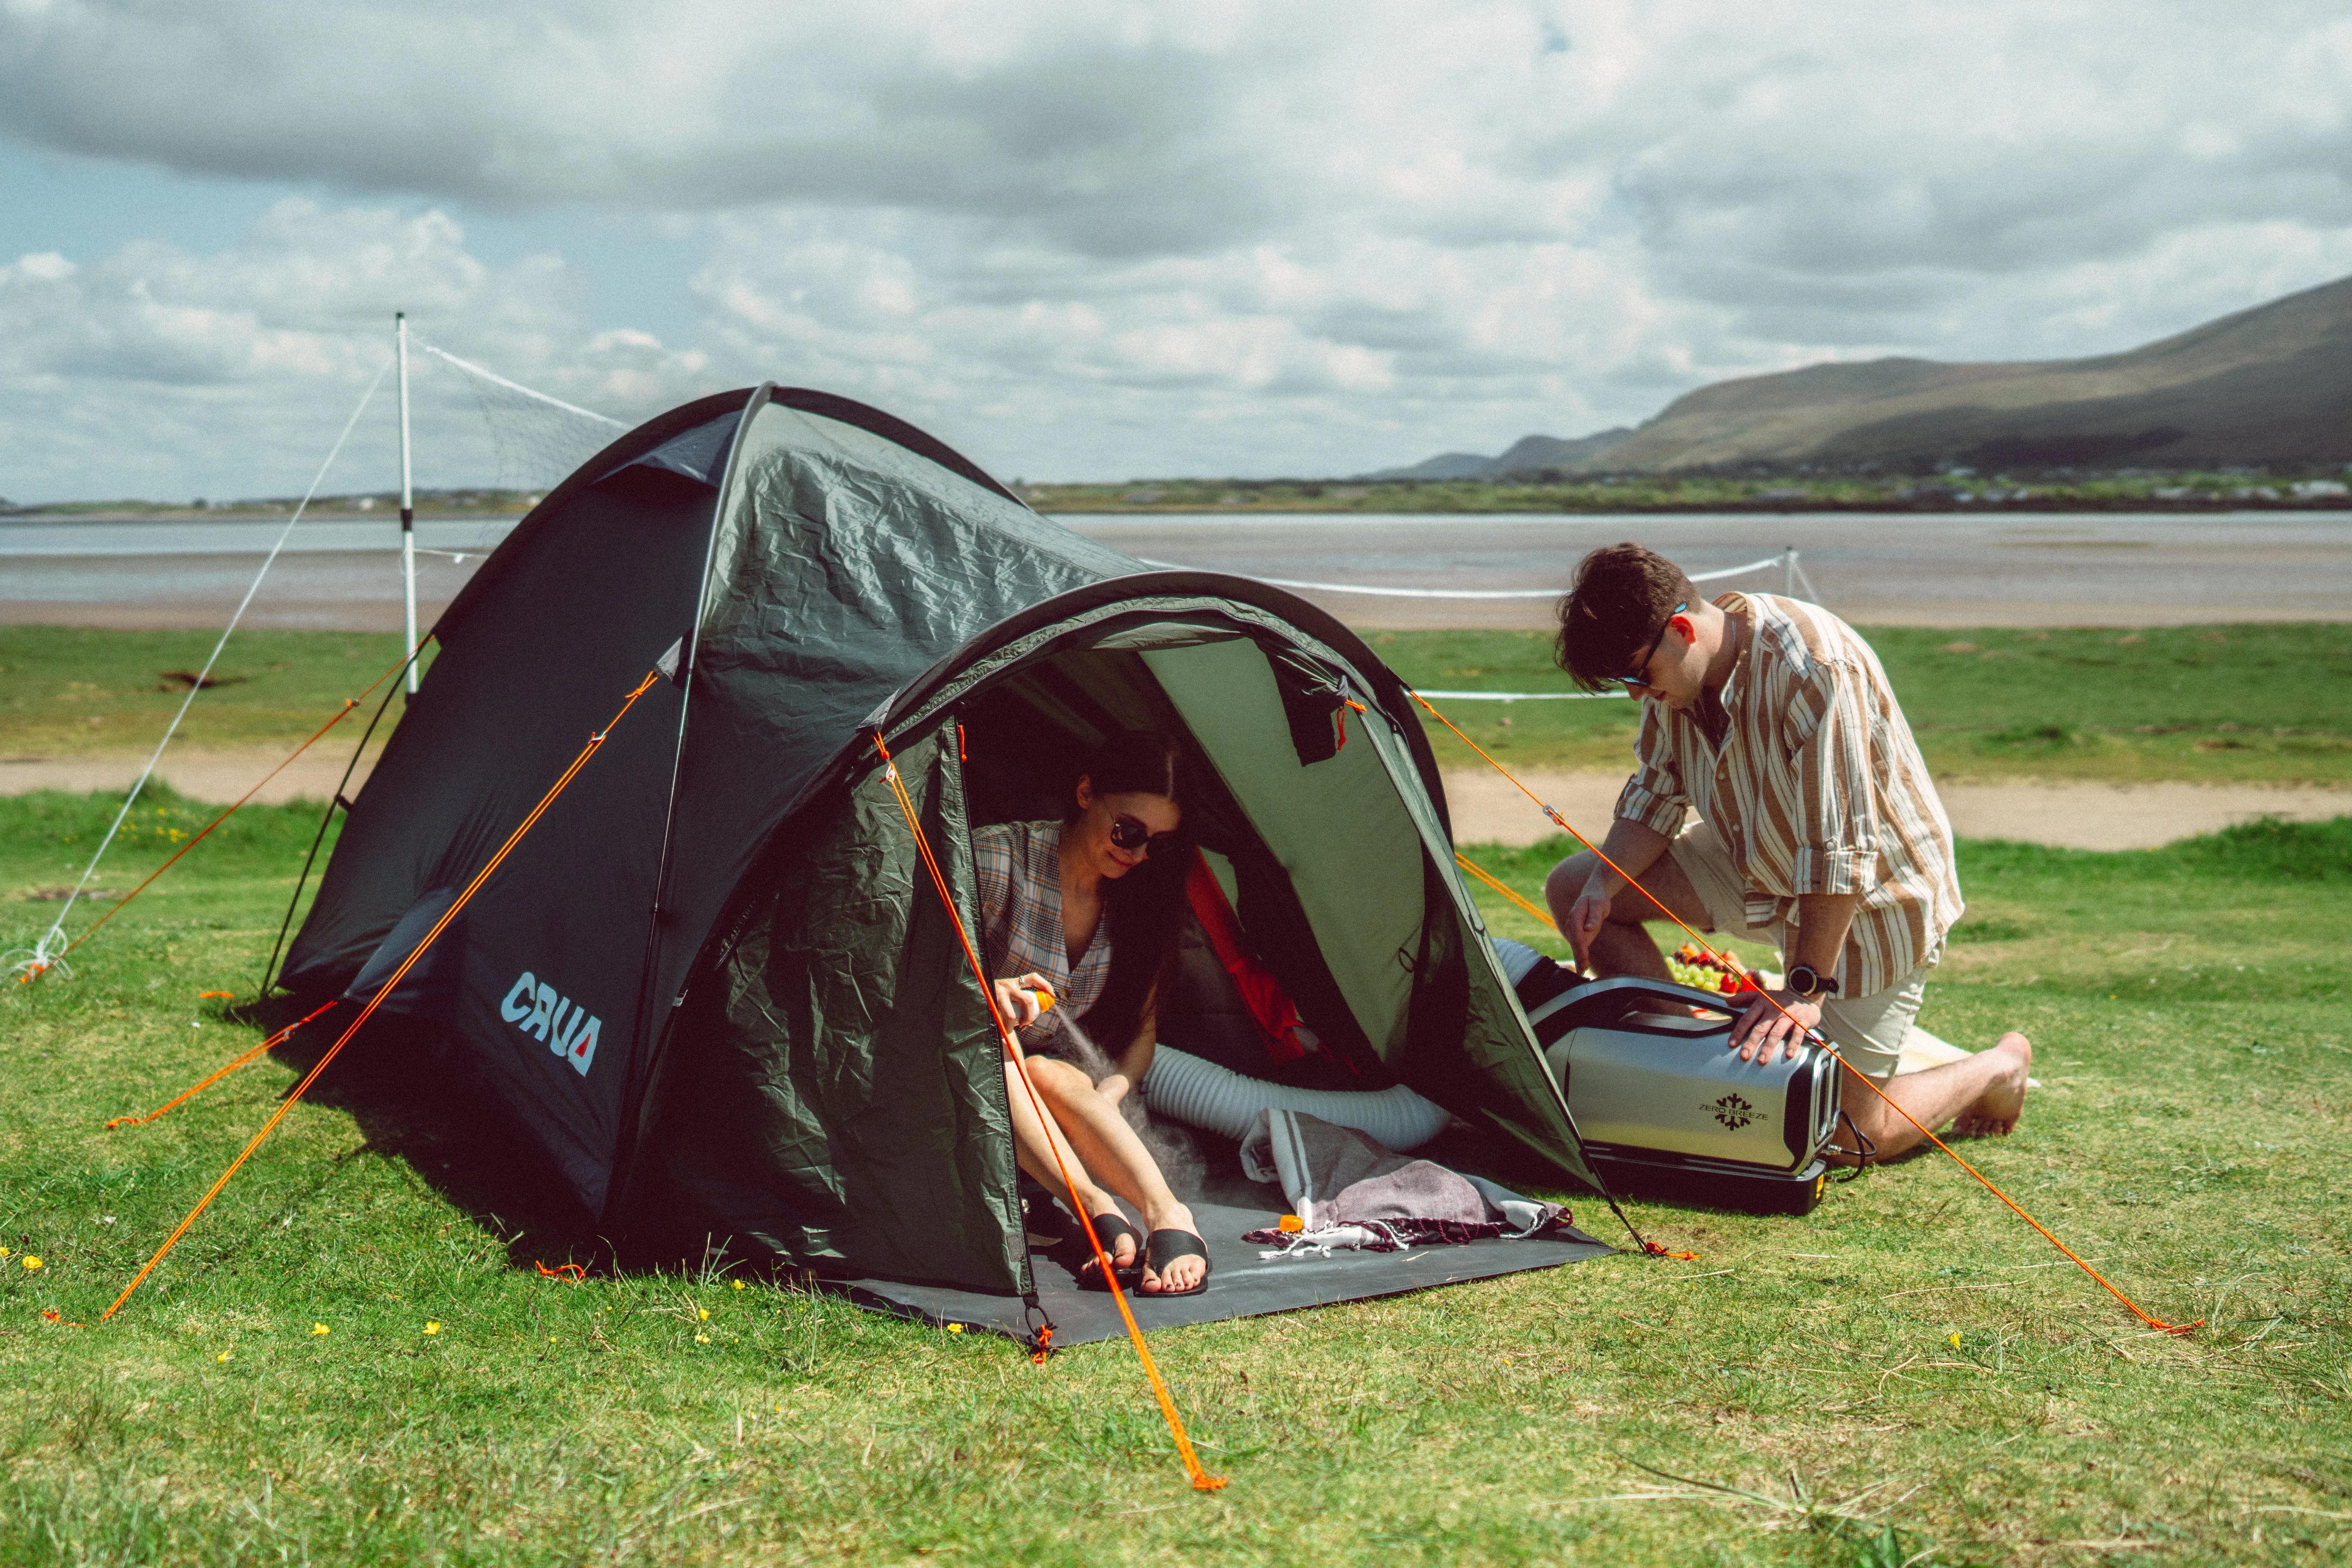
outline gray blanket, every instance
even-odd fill
[[[1549,1234],[1569,1223],[1568,1212],[1558,1205],[1528,1199],[1490,1182],[1391,1152],[1367,1135],[1300,1112],[1262,1111],[1241,1147],[1242,1168],[1253,1182],[1278,1182],[1302,1229],[1252,1231],[1244,1239],[1291,1249],[1348,1247],[1381,1251],[1437,1242],[1465,1242],[1491,1237],[1521,1238]]]

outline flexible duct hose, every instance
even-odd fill
[[[1376,1093],[1296,1089],[1248,1077],[1165,1045],[1159,1045],[1142,1086],[1151,1111],[1238,1140],[1245,1135],[1261,1110],[1278,1110],[1307,1113],[1328,1122],[1362,1131],[1393,1151],[1408,1151],[1430,1141],[1447,1124],[1451,1114],[1402,1084]]]

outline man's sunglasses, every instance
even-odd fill
[[[1171,850],[1177,847],[1179,834],[1174,831],[1152,834],[1146,824],[1132,816],[1120,814],[1115,816],[1110,826],[1109,836],[1112,844],[1123,851],[1131,852],[1141,850],[1147,856]]]
[[[1647,667],[1663,640],[1668,626],[1663,626],[1635,663],[1635,673],[1613,678],[1631,689],[1647,689],[1650,685],[1647,674]],[[1687,601],[1677,605],[1668,618],[1683,614],[1687,607]]]

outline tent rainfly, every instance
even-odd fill
[[[1595,1187],[1569,1114],[1456,872],[1435,763],[1400,681],[1358,637],[1318,608],[1265,584],[1208,573],[1156,570],[1042,519],[962,457],[891,416],[836,396],[767,385],[692,402],[624,436],[550,494],[493,554],[435,626],[438,656],[355,805],[281,978],[298,994],[372,993],[640,674],[671,650],[662,683],[386,1001],[433,1059],[546,1155],[584,1212],[631,1250],[674,1247],[1013,1296],[1034,1291],[991,1016],[878,764],[877,731],[894,753],[968,923],[975,914],[969,831],[986,822],[1051,815],[1076,758],[1112,729],[1150,726],[1182,739],[1202,781],[1187,823],[1230,879],[1241,924],[1318,1037],[1370,1089],[1399,1082]]]

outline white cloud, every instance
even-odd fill
[[[442,342],[589,405],[642,416],[707,387],[703,356],[671,352],[642,331],[587,332],[579,317],[576,283],[561,259],[539,255],[495,268],[467,253],[460,226],[437,210],[410,216],[377,206],[329,210],[294,197],[277,204],[235,248],[203,256],[149,240],[86,264],[42,252],[0,269],[0,491],[19,498],[143,494],[280,494],[301,489],[391,351],[393,309],[404,306]],[[499,478],[500,457],[472,387],[428,356],[414,356],[425,482],[484,482]],[[392,484],[393,401],[380,396],[330,490]]]
[[[354,205],[282,207],[231,254],[191,258],[160,243],[106,257],[27,256],[0,278],[1,363],[91,398],[111,383],[262,390],[357,375],[394,300],[524,379],[633,415],[691,392],[775,375],[881,402],[998,468],[1036,475],[1343,470],[1644,417],[1676,393],[1716,376],[1892,352],[1997,360],[2114,351],[2352,269],[2352,19],[2306,0],[2246,9],[2181,0],[1654,1],[1406,0],[779,6],[604,0],[491,7],[407,0],[319,6],[278,0],[19,0],[0,9],[0,127],[46,150],[343,191]],[[593,248],[486,265],[446,211],[575,205],[668,216],[708,245],[689,288],[701,322],[675,347],[586,305]]]

